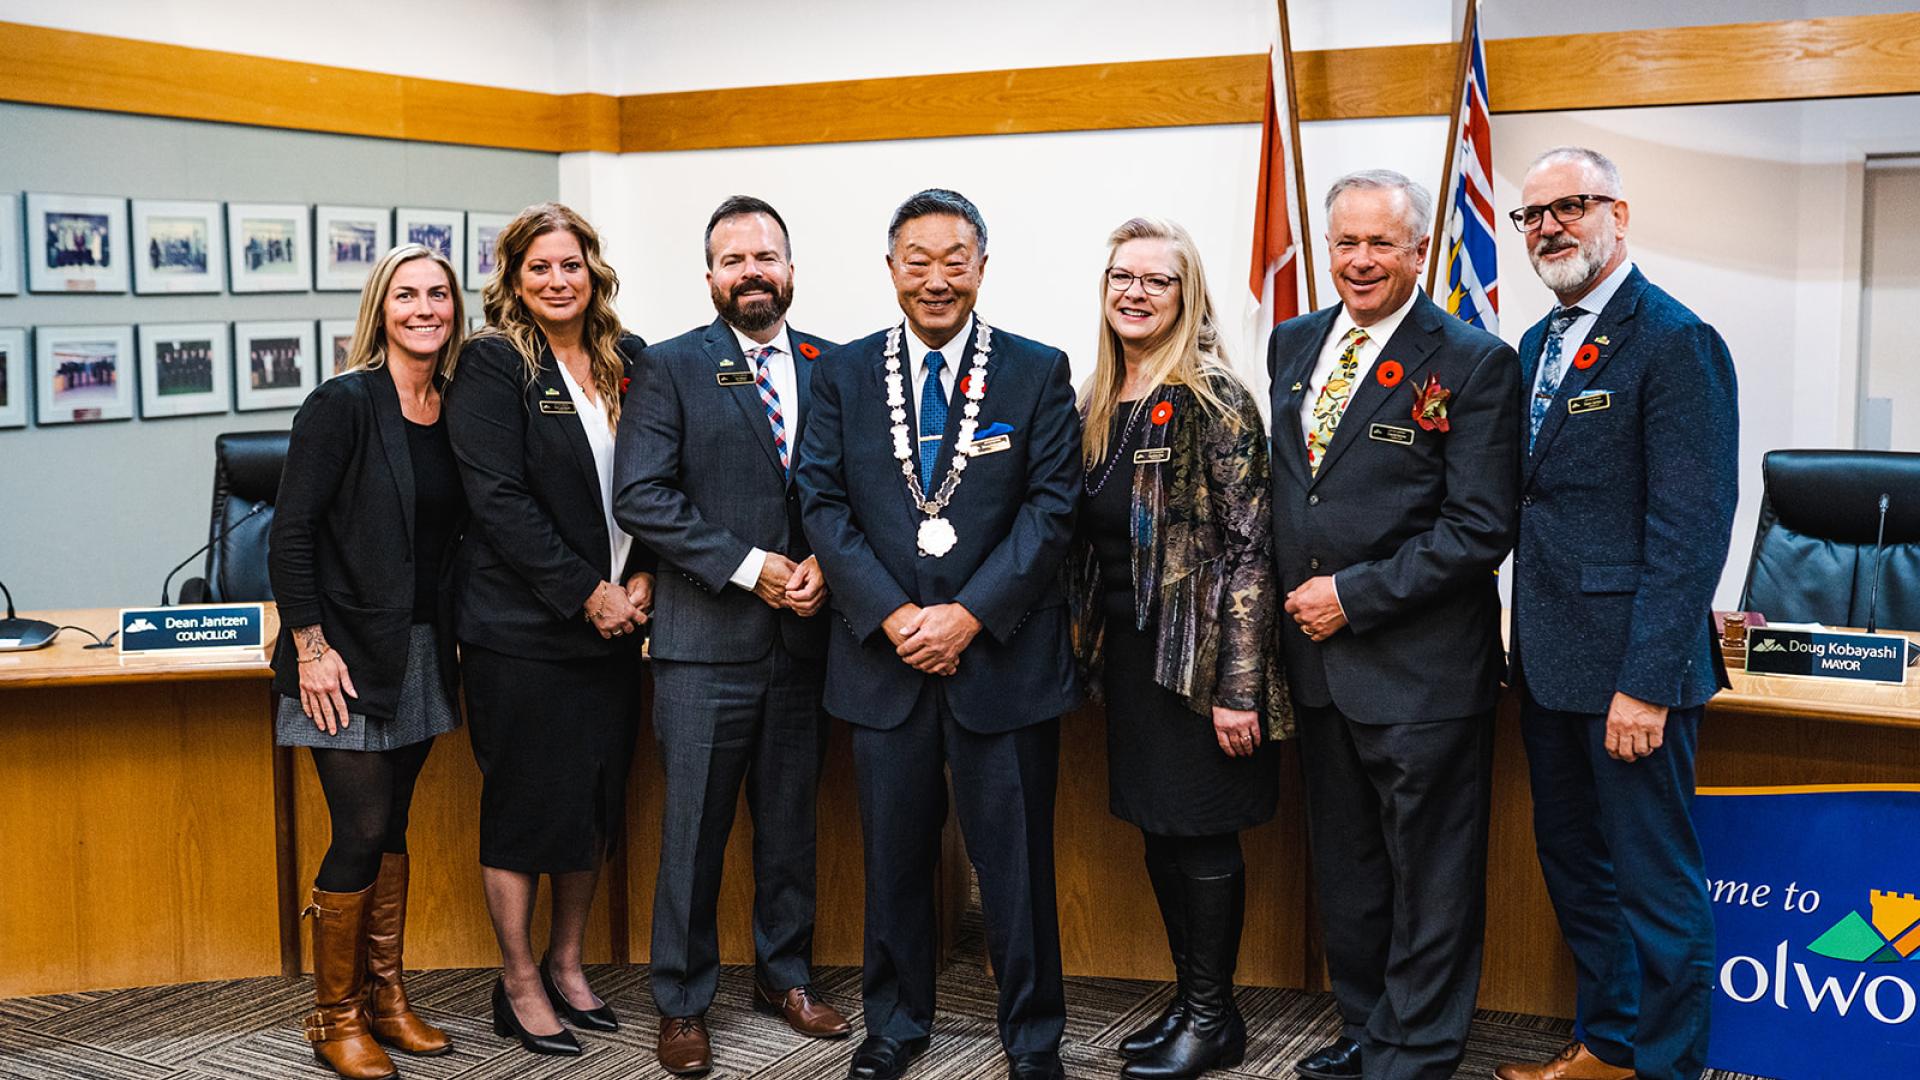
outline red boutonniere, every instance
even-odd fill
[[[620,385],[620,390],[623,397],[628,393],[631,382],[631,377],[622,377]]]
[[[1585,370],[1593,366],[1599,358],[1599,350],[1596,344],[1589,343],[1582,346],[1576,353],[1572,361],[1575,368]]]
[[[1404,376],[1404,371],[1402,365],[1392,360],[1385,360],[1376,367],[1376,379],[1380,385],[1386,388],[1392,388],[1399,384]]]
[[[1169,422],[1173,415],[1174,410],[1170,402],[1162,401],[1151,410],[1149,418],[1151,423],[1155,425],[1164,425]]]
[[[798,352],[805,358],[810,360],[819,358],[820,350],[815,346],[810,343],[804,342],[800,342],[797,347]]]
[[[1431,374],[1423,387],[1417,392],[1411,416],[1424,431],[1450,432],[1447,407],[1452,395],[1450,391],[1441,386],[1437,377]]]

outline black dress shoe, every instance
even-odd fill
[[[1351,1080],[1362,1076],[1362,1059],[1360,1045],[1353,1039],[1343,1037],[1294,1064],[1296,1073],[1310,1080]]]
[[[930,1039],[926,1036],[903,1041],[881,1036],[870,1036],[862,1042],[853,1055],[848,1075],[850,1080],[897,1080],[906,1070],[928,1047]]]
[[[495,1033],[503,1037],[517,1037],[523,1049],[535,1054],[553,1056],[575,1056],[582,1054],[583,1050],[570,1031],[563,1030],[553,1035],[536,1035],[528,1032],[517,1018],[505,990],[503,979],[497,979],[492,992],[492,1016]]]
[[[543,985],[549,1000],[565,1022],[573,1027],[604,1032],[613,1032],[619,1029],[618,1020],[611,1008],[605,1004],[589,1010],[577,1009],[566,999],[549,972],[546,960],[543,956],[539,969]]]
[[[1064,1068],[1057,1052],[1043,1051],[1009,1056],[1008,1080],[1065,1080]]]

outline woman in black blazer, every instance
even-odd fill
[[[489,326],[467,345],[447,405],[453,445],[474,517],[459,561],[456,617],[474,750],[485,779],[481,807],[481,865],[504,970],[492,993],[495,1028],[537,1053],[578,1054],[581,1046],[559,1023],[610,1031],[618,1022],[587,984],[580,965],[585,927],[599,871],[622,822],[639,675],[639,636],[651,610],[653,554],[617,528],[611,513],[613,442],[622,398],[643,341],[622,331],[612,303],[618,284],[591,226],[564,205],[542,204],[524,210],[498,235],[496,269],[483,292]],[[540,876],[552,876],[552,928],[546,957],[536,964],[528,933]]]
[[[418,244],[388,251],[375,266],[365,288],[346,371],[312,392],[294,420],[270,538],[270,574],[283,629],[274,655],[277,744],[310,747],[329,810],[332,837],[311,892],[317,1009],[305,1022],[317,1059],[352,1080],[375,1080],[395,1074],[382,1043],[413,1054],[446,1054],[450,1040],[411,1011],[400,979],[408,874],[405,836],[413,787],[436,735],[458,726],[457,675],[448,578],[467,503],[441,414],[441,395],[462,345],[462,301],[453,266]]]

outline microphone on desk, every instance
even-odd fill
[[[1871,634],[1876,632],[1877,595],[1881,578],[1881,567],[1883,559],[1884,529],[1890,503],[1890,496],[1886,493],[1881,493],[1878,503],[1879,517],[1875,548],[1875,559],[1874,574],[1870,592],[1870,601],[1868,615],[1866,622],[1866,633]]]
[[[260,502],[240,518],[220,530],[205,543],[170,571],[164,581],[160,606],[164,607],[171,606],[170,591],[171,582],[176,574],[222,539],[246,522],[273,504],[266,502]]]
[[[4,583],[0,583],[0,594],[4,594],[6,602],[6,617],[0,620],[0,651],[24,651],[41,648],[50,644],[61,628],[45,620],[19,618],[16,614],[13,598]]]

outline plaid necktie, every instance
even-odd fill
[[[1564,374],[1563,349],[1564,336],[1571,325],[1586,313],[1579,307],[1561,309],[1550,318],[1539,374],[1531,403],[1530,422],[1529,453],[1550,407]]]
[[[755,385],[766,411],[773,440],[783,471],[790,471],[790,459],[783,415],[776,390],[771,379],[769,359],[776,350],[773,346],[764,346],[754,352],[751,358],[756,368]]]
[[[927,352],[925,359],[927,370],[919,413],[919,432],[918,441],[923,492],[931,489],[931,480],[947,421],[948,403],[941,383],[940,374],[945,359],[938,350]]]
[[[1315,476],[1352,394],[1358,375],[1358,347],[1369,339],[1365,329],[1354,327],[1344,336],[1345,346],[1335,369],[1318,395],[1312,410],[1314,426],[1307,439],[1307,450],[1310,473]]]

